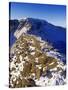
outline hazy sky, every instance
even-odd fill
[[[27,17],[35,18],[44,19],[53,24],[56,25],[64,27],[66,27],[66,6],[62,5],[55,5],[41,4],[36,4],[28,3],[30,4],[26,3],[22,3],[12,2],[10,5],[10,19],[19,19]]]

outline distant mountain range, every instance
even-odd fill
[[[16,37],[14,37],[14,33],[18,30],[18,31],[22,30],[23,27],[26,27],[26,30],[29,26],[30,28],[26,33],[34,35],[42,38],[42,40],[50,42],[53,46],[54,48],[58,49],[60,53],[65,54],[66,54],[66,28],[61,27],[57,26],[55,26],[51,24],[44,20],[32,18],[26,18],[28,19],[23,19],[19,21],[20,20],[9,20],[9,22],[10,28],[9,26],[10,30],[9,32],[10,32],[9,36],[10,34],[10,43],[9,41],[10,47],[11,47],[15,41],[16,39]]]

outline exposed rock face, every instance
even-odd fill
[[[62,61],[56,56],[51,54],[50,51],[51,51],[57,54],[58,52],[54,50],[52,46],[48,44],[50,43],[46,42],[45,42],[36,37],[32,35],[26,34],[22,34],[16,41],[12,47],[11,46],[10,53],[10,71],[9,76],[10,74],[10,81],[9,79],[10,84],[9,86],[13,88],[26,87],[40,86],[55,85],[64,85],[66,82],[66,77],[64,71],[65,73],[66,67]]]
[[[22,19],[24,20],[21,20],[17,29],[15,33],[14,32],[14,36],[18,39],[23,33],[27,33],[27,31],[29,31],[31,27],[31,24],[30,23],[25,20],[27,19]]]

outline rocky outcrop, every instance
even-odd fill
[[[65,73],[66,67],[66,66],[60,59],[57,55],[58,52],[50,45],[49,44],[48,42],[41,40],[35,36],[27,34],[22,34],[16,41],[12,47],[11,46],[10,53],[10,64],[9,68],[10,72],[9,75],[10,77],[9,82],[10,82],[9,86],[13,88],[27,87],[40,86],[45,86],[49,85],[47,86],[54,85],[64,85],[66,82],[66,77],[64,71]],[[54,53],[56,54],[53,54]]]

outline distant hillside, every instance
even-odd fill
[[[31,28],[26,32],[26,33],[41,37],[43,41],[44,40],[50,42],[55,48],[59,50],[59,52],[66,54],[66,29],[62,27],[56,26],[53,25],[44,20],[37,19],[31,18],[26,18],[28,19],[23,19],[19,21],[17,20],[10,20],[10,28],[11,26],[10,31],[11,31],[10,34],[10,39],[11,43],[10,41],[10,46],[15,42],[16,38],[14,36],[14,32],[18,30],[20,31],[24,28],[22,27],[26,27],[26,30],[29,28],[26,26],[30,25]]]

